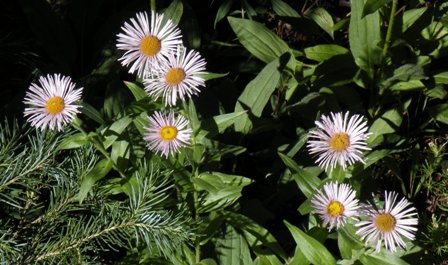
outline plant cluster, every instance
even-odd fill
[[[255,265],[445,264],[448,251],[448,163],[446,157],[448,113],[448,63],[448,6],[445,2],[416,0],[302,1],[272,0],[268,1],[226,0],[198,2],[183,0],[137,2],[112,1],[106,9],[106,0],[52,1],[19,1],[15,4],[28,21],[33,50],[15,44],[20,63],[31,67],[19,101],[23,103],[18,119],[9,114],[0,127],[0,205],[1,209],[0,264],[102,264]],[[17,109],[5,104],[6,113]],[[0,44],[9,44],[7,36]]]

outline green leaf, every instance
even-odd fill
[[[286,254],[276,239],[268,230],[261,226],[251,219],[241,214],[235,213],[230,211],[226,211],[224,215],[226,219],[232,226],[237,228],[243,231],[245,237],[250,247],[254,252],[256,254],[263,254],[270,255],[274,254],[280,256],[278,257],[286,258]]]
[[[359,239],[356,235],[355,232],[356,230],[354,226],[350,224],[346,224],[345,226],[339,229],[338,230],[338,245],[341,255],[344,259],[351,259],[351,258],[353,254],[353,250],[357,250],[361,249],[365,246],[364,245]]]
[[[283,265],[283,263],[274,255],[264,255],[260,256],[257,256],[257,257],[254,262],[253,265]]]
[[[197,191],[207,191],[208,193],[205,198],[200,207],[199,212],[207,212],[215,209],[219,209],[230,205],[234,203],[237,199],[241,197],[241,192],[244,187],[250,184],[253,180],[240,176],[234,175],[230,175],[218,172],[213,172],[209,173],[202,173],[197,177],[193,179],[194,185],[195,183]]]
[[[349,28],[349,42],[351,51],[355,59],[355,63],[372,77],[374,73],[375,65],[380,65],[381,55],[381,48],[378,46],[381,41],[380,18],[378,11],[363,18],[362,15],[364,5],[366,0],[351,1],[351,16]]]
[[[292,173],[297,173],[303,168],[297,164],[292,158],[282,153],[278,153],[283,162],[288,168]]]
[[[334,38],[334,34],[333,29],[334,24],[332,16],[324,9],[319,7],[310,11],[310,12],[306,15],[316,22],[317,25],[321,28],[333,38]]]
[[[279,70],[280,64],[280,59],[277,59],[266,65],[258,75],[247,85],[242,93],[239,97],[235,108],[235,112],[240,112],[246,110],[250,111],[251,114],[257,117],[261,116],[262,112],[276,88],[280,80],[281,75]],[[251,124],[247,114],[245,114],[235,121],[235,131],[246,133],[250,130]]]
[[[445,104],[439,104],[434,106],[429,109],[429,112],[434,119],[445,124],[448,124],[448,104],[444,103]]]
[[[306,48],[304,50],[306,58],[320,62],[323,61],[327,60],[334,56],[343,54],[347,54],[350,52],[346,48],[338,45],[326,44],[321,44],[323,45],[318,45]]]
[[[298,228],[294,226],[286,221],[283,221],[291,233],[297,245],[297,246],[306,258],[309,261],[313,264],[320,264],[331,265],[336,264],[336,261],[329,251],[318,241],[312,237],[308,235]]]
[[[216,252],[218,256],[219,264],[223,264],[242,265],[252,264],[252,260],[249,248],[247,243],[244,239],[233,227],[227,226],[224,238],[218,238],[215,243],[216,248]]]
[[[311,198],[315,193],[316,189],[318,188],[321,183],[321,181],[318,177],[322,171],[323,170],[319,167],[305,167],[307,168],[300,169],[297,173],[293,175],[296,182],[299,188],[307,198]]]
[[[225,0],[220,6],[218,9],[215,19],[214,24],[214,29],[216,29],[216,27],[217,23],[225,17],[230,11],[232,4],[233,0]]]
[[[395,91],[406,91],[421,90],[425,88],[425,86],[421,81],[417,80],[410,80],[408,81],[395,83],[395,84],[389,87],[390,90]]]
[[[387,251],[376,252],[372,251],[371,253],[365,253],[360,256],[359,259],[364,265],[408,265],[410,264],[401,259],[395,255]]]
[[[204,259],[200,261],[201,262],[194,264],[197,265],[217,265],[217,262],[216,264],[215,260],[208,258],[206,259]]]
[[[88,143],[90,141],[89,140],[86,134],[82,133],[77,133],[72,135],[71,135],[63,140],[56,149],[56,150],[60,150],[73,149],[78,148]]]
[[[103,144],[104,148],[108,148],[109,147],[119,138],[121,134],[133,120],[131,117],[127,116],[124,117],[116,121],[108,127],[103,130],[102,132],[105,137]]]
[[[88,117],[100,124],[105,124],[105,122],[101,114],[93,107],[89,104],[85,102],[82,102],[81,105],[82,106],[81,109],[82,113],[86,115]]]
[[[289,5],[283,1],[281,0],[271,0],[273,10],[277,15],[282,16],[289,17],[293,17],[297,18],[301,17],[300,14]]]
[[[422,7],[422,8],[406,10],[403,14],[402,33],[406,32],[427,10],[429,8],[425,7]]]
[[[436,84],[446,84],[444,85],[448,84],[448,72],[443,72],[433,75],[433,77],[435,81]]]
[[[391,1],[392,0],[367,0],[367,1],[364,6],[363,10],[362,17],[364,17],[370,14],[374,13],[379,9]]]
[[[141,87],[136,84],[132,82],[124,81],[125,84],[129,89],[133,95],[134,97],[137,101],[142,99],[148,97],[148,95]]]
[[[106,176],[112,168],[112,161],[111,161],[107,159],[101,159],[95,166],[88,174],[84,177],[80,186],[80,190],[76,198],[81,204],[83,200],[84,200],[88,193],[96,182]]]
[[[208,136],[209,138],[214,136],[219,133],[223,133],[226,129],[235,124],[238,118],[246,114],[246,111],[239,111],[241,112],[236,112],[218,115],[208,119],[204,119],[201,123],[201,127],[202,131],[199,133],[197,138],[200,143],[202,141],[203,137]]]
[[[230,25],[241,43],[252,55],[266,63],[268,63],[276,59],[285,53],[290,53],[291,51],[287,44],[270,30],[262,24],[251,20],[228,17]]]
[[[170,5],[165,9],[164,14],[164,20],[168,18],[171,19],[173,23],[177,25],[180,21],[183,13],[183,6],[182,1],[178,0],[173,0]]]
[[[202,72],[195,75],[202,78],[205,80],[205,81],[220,78],[228,75],[228,73],[218,73],[206,72]]]
[[[387,111],[382,115],[383,116],[377,118],[372,124],[368,131],[372,133],[372,134],[367,141],[369,142],[367,143],[373,143],[377,137],[383,134],[392,133],[393,133],[400,127],[402,120],[402,116],[396,109],[392,109]]]

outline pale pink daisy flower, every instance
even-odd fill
[[[147,12],[141,12],[136,14],[136,18],[131,18],[129,23],[125,22],[121,28],[123,32],[117,35],[117,49],[125,51],[124,55],[119,59],[124,67],[130,65],[129,73],[137,72],[138,76],[143,77],[145,72],[150,72],[154,65],[166,59],[169,54],[176,51],[177,46],[182,45],[181,33],[177,26],[169,19],[163,22],[163,14],[159,15],[151,11],[151,16],[149,21]]]
[[[157,111],[151,116],[149,116],[149,126],[145,130],[145,134],[143,138],[147,143],[147,147],[152,151],[159,153],[167,158],[168,156],[178,152],[180,148],[184,147],[188,145],[191,137],[192,132],[191,128],[187,128],[189,124],[188,120],[183,115],[176,115],[171,111],[166,115]]]
[[[313,213],[317,214],[322,221],[324,226],[329,225],[328,230],[330,230],[335,226],[337,230],[344,225],[349,218],[357,217],[358,201],[355,197],[357,193],[347,184],[328,183],[323,186],[323,190],[319,190],[313,197],[311,200],[311,204],[313,209]]]
[[[366,150],[371,150],[367,145],[366,141],[371,133],[367,133],[368,127],[362,116],[358,115],[353,115],[349,120],[349,112],[346,112],[344,116],[340,111],[339,113],[330,113],[332,117],[322,115],[321,120],[315,121],[317,128],[309,132],[309,138],[307,146],[309,149],[310,154],[318,154],[319,156],[316,162],[322,168],[326,170],[330,169],[330,172],[338,163],[345,170],[347,166],[354,164],[357,161],[365,163],[361,153]]]
[[[403,239],[404,237],[410,240],[415,240],[415,232],[417,231],[418,219],[414,217],[417,215],[416,209],[404,198],[397,202],[398,195],[393,192],[389,192],[385,191],[385,195],[384,208],[379,210],[377,206],[370,205],[364,209],[367,219],[359,222],[355,226],[359,227],[356,234],[360,235],[362,240],[367,244],[371,243],[376,244],[376,252],[380,251],[382,242],[384,241],[385,248],[392,252],[397,250],[397,246],[405,248],[406,244]]]
[[[46,129],[62,131],[64,125],[71,123],[75,118],[77,112],[78,114],[80,105],[77,103],[81,98],[82,92],[82,88],[75,89],[75,85],[72,81],[70,77],[58,74],[48,75],[39,78],[37,83],[32,83],[27,91],[24,99],[24,103],[30,106],[24,109],[24,115],[31,124],[31,126],[44,130]]]
[[[161,63],[157,71],[154,71],[152,75],[146,75],[144,82],[146,92],[151,96],[157,98],[162,95],[164,99],[165,105],[174,106],[179,98],[183,101],[200,92],[199,87],[205,86],[205,80],[197,74],[204,72],[206,63],[199,53],[193,50],[188,51],[183,47],[178,47],[177,52],[169,55],[168,60]]]

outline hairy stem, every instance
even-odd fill
[[[388,27],[386,35],[385,42],[382,53],[382,62],[387,55],[388,54],[392,36],[392,33],[394,25],[396,10],[397,10],[398,0],[393,0],[391,9],[390,14]]]

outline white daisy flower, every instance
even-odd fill
[[[121,28],[123,32],[117,35],[117,49],[125,51],[124,55],[119,59],[123,66],[131,65],[129,72],[134,74],[135,70],[141,78],[146,71],[151,71],[152,65],[164,60],[171,53],[175,52],[178,45],[182,45],[181,33],[177,26],[169,19],[163,24],[163,14],[159,15],[151,11],[151,20],[149,21],[147,12],[140,12],[133,18],[130,19],[131,24],[126,22]]]
[[[313,208],[313,213],[317,214],[323,222],[324,227],[325,226],[329,225],[328,229],[330,230],[335,226],[337,230],[344,225],[348,219],[357,216],[358,201],[355,197],[357,193],[347,184],[328,183],[324,185],[323,190],[318,191],[311,200],[311,204]]]
[[[157,111],[151,116],[149,116],[149,127],[145,128],[145,134],[143,138],[147,143],[148,148],[152,151],[159,153],[167,158],[168,156],[178,152],[179,149],[188,145],[191,137],[192,130],[188,128],[189,122],[184,116],[180,115],[175,116],[174,112],[171,111],[168,115],[163,114]]]
[[[417,229],[418,219],[414,217],[417,215],[416,209],[403,197],[397,204],[397,194],[393,192],[387,192],[386,190],[385,195],[384,209],[379,209],[375,206],[370,206],[365,208],[365,214],[367,214],[367,220],[359,221],[355,226],[359,227],[356,233],[361,236],[362,240],[365,240],[366,244],[372,243],[376,243],[376,251],[379,252],[381,247],[382,241],[384,241],[385,248],[393,252],[397,250],[396,246],[405,248],[406,244],[403,240],[403,236],[414,241]]]
[[[367,150],[371,150],[367,145],[366,140],[372,133],[367,133],[368,127],[362,116],[358,115],[354,115],[349,119],[349,112],[346,112],[344,116],[340,112],[335,114],[330,112],[331,117],[322,115],[321,120],[315,121],[317,128],[309,132],[309,138],[307,146],[309,149],[310,154],[318,154],[319,156],[316,162],[325,170],[330,169],[330,172],[338,163],[345,170],[347,166],[351,165],[357,161],[365,163],[362,157],[362,151]]]
[[[62,131],[64,125],[71,123],[74,119],[80,105],[75,103],[81,99],[82,92],[82,88],[75,89],[75,85],[72,81],[70,77],[58,74],[48,75],[46,76],[42,76],[38,79],[38,83],[32,83],[26,93],[24,101],[25,104],[30,105],[24,111],[24,115],[31,124],[31,126],[44,130],[48,127],[51,130],[55,130]]]
[[[201,86],[205,86],[205,80],[196,74],[205,71],[206,62],[197,51],[191,50],[187,53],[186,48],[182,47],[178,47],[177,52],[169,55],[167,61],[161,63],[158,71],[155,71],[153,75],[147,75],[147,79],[144,79],[145,89],[148,94],[156,98],[158,98],[162,94],[166,105],[172,106],[176,104],[177,99],[179,98],[183,101],[200,92],[199,87]]]

